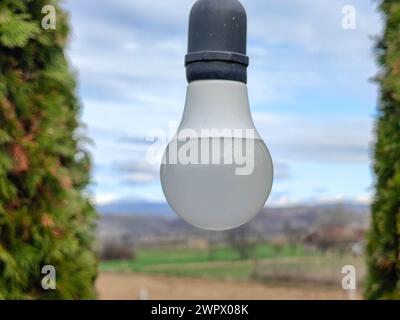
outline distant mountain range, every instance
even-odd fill
[[[121,215],[132,214],[144,215],[153,216],[169,216],[171,217],[175,215],[173,211],[167,203],[150,202],[140,201],[136,201],[123,200],[97,206],[97,210],[102,214],[117,214]]]
[[[165,202],[129,201],[131,200],[121,200],[97,206],[98,212],[102,214],[124,215],[128,214],[152,216],[177,217],[175,213],[169,205]],[[342,204],[333,203],[310,205],[288,207],[270,208],[273,210],[284,210],[298,208],[319,208],[324,209],[335,208],[341,205],[345,210],[349,210],[353,212],[364,212],[368,210],[368,206],[362,204],[350,202],[346,202]]]
[[[166,203],[136,202],[124,201],[97,207],[102,216],[98,223],[98,233],[100,240],[127,237],[134,241],[144,237],[186,236],[196,234],[205,234],[207,233],[191,226],[178,217]],[[302,230],[306,232],[312,231],[320,225],[351,224],[364,228],[368,227],[369,215],[369,206],[351,203],[332,204],[309,206],[299,206],[283,208],[264,208],[246,227],[251,229],[255,233],[273,237],[292,230]]]

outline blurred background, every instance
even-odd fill
[[[361,297],[365,271],[364,236],[369,224],[369,206],[372,194],[371,148],[378,87],[370,80],[377,72],[373,51],[374,42],[372,38],[381,33],[381,20],[374,1],[351,0],[315,1],[309,0],[253,1],[241,0],[248,14],[248,53],[250,60],[248,79],[251,109],[256,126],[271,152],[275,168],[275,179],[272,193],[266,206],[251,223],[234,231],[213,233],[195,229],[178,218],[165,202],[159,180],[159,166],[146,162],[146,152],[153,142],[147,138],[154,128],[168,133],[171,123],[178,126],[183,110],[186,86],[184,59],[186,51],[188,15],[194,0],[127,0],[75,1],[62,4],[71,14],[72,35],[68,52],[69,59],[79,74],[79,95],[83,105],[82,119],[93,142],[90,148],[94,163],[92,191],[100,217],[97,230],[98,246],[102,259],[97,285],[100,298],[141,299],[352,299]],[[342,268],[346,265],[355,265],[357,272],[358,292],[350,294],[341,288]],[[354,12],[355,24],[349,28],[343,23],[350,5]]]

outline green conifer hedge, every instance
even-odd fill
[[[96,214],[92,205],[85,196],[85,189],[89,182],[90,160],[82,145],[84,139],[78,135],[80,106],[76,97],[76,84],[67,62],[64,51],[68,37],[68,17],[55,0],[0,0],[0,299],[86,299],[95,297],[94,282],[96,275],[96,258],[93,252],[93,224]],[[43,276],[40,271],[44,265],[53,265],[56,270],[56,290],[43,290],[41,283]],[[44,30],[41,24],[43,17],[42,8],[48,4],[56,6],[56,30]]]
[[[385,24],[384,33],[377,45],[378,61],[380,68],[378,79],[380,86],[380,101],[376,128],[377,138],[375,150],[375,160],[374,169],[376,177],[376,193],[372,209],[372,225],[369,235],[368,250],[368,267],[369,271],[365,296],[370,299],[400,299],[400,2],[396,0],[383,0],[380,5],[380,10],[383,14]]]

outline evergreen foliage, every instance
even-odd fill
[[[89,299],[95,297],[93,284],[96,276],[96,258],[93,252],[93,224],[96,214],[85,192],[89,182],[90,160],[82,145],[84,138],[78,135],[80,105],[75,95],[76,87],[74,76],[70,71],[64,52],[69,31],[67,15],[59,5],[58,0],[0,0],[0,299]],[[40,271],[44,265],[52,265],[57,269],[56,290],[43,290],[41,283],[43,276]],[[43,30],[40,23],[45,15],[41,13],[44,5],[55,5],[57,16],[56,30]]]
[[[380,88],[380,101],[376,129],[377,139],[375,149],[375,158],[374,169],[376,177],[376,193],[372,209],[372,224],[368,241],[368,268],[369,272],[365,296],[370,299],[400,299],[400,2],[396,0],[385,0],[380,2],[380,10],[384,17],[385,26],[383,35],[377,43],[377,53],[380,70],[378,77]]]

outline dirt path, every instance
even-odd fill
[[[212,300],[219,299],[235,300],[238,299],[250,300],[291,299],[308,299],[312,300],[317,299],[348,299],[348,295],[344,290],[312,287],[290,287],[266,285],[253,282],[227,281],[220,281],[208,279],[188,278],[159,276],[130,273],[101,273],[97,281],[97,286],[100,298],[110,300],[118,299],[125,300],[147,299],[162,300],[169,299],[173,300],[186,299]]]

